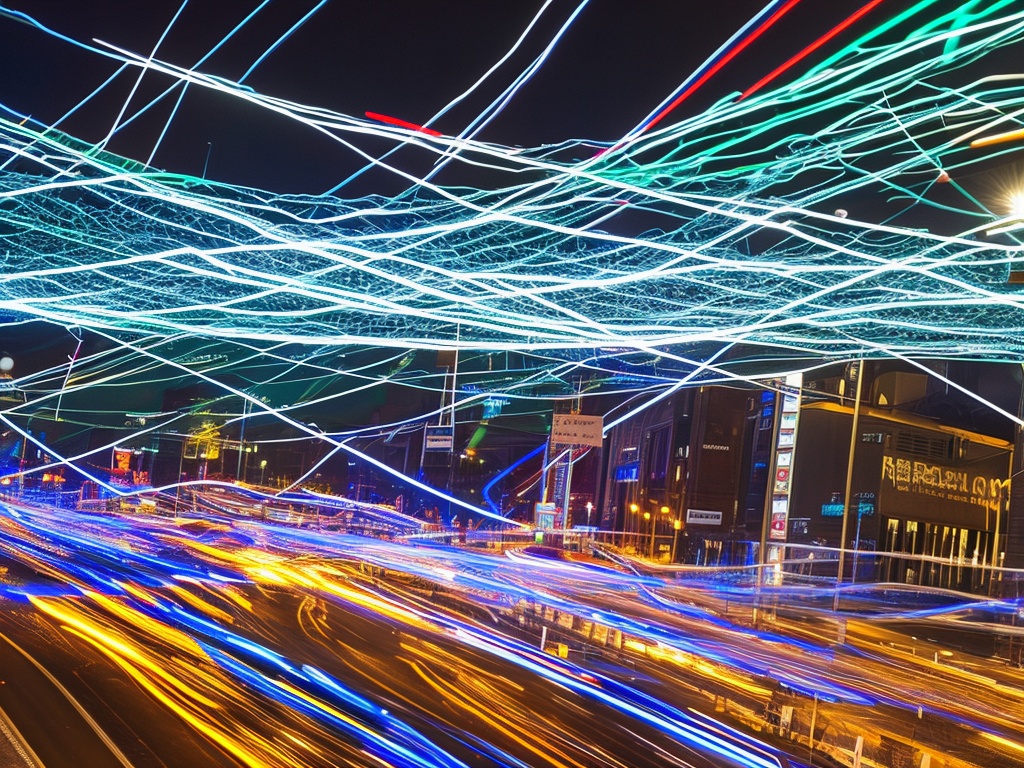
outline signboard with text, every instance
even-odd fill
[[[603,443],[603,417],[598,415],[564,414],[553,414],[550,438],[553,445],[579,445],[597,447],[601,447]]]
[[[721,511],[692,509],[687,509],[686,516],[686,524],[718,525],[722,524],[723,513]]]
[[[981,530],[991,530],[997,520],[1007,512],[1010,482],[1006,477],[1009,456],[1008,452],[995,452],[990,456],[973,460],[970,465],[950,466],[933,461],[883,453],[879,497],[879,503],[888,515],[913,518],[916,511],[927,504],[930,519],[944,524],[961,525]]]
[[[453,448],[453,427],[449,426],[425,426],[425,438],[424,451],[451,451]]]

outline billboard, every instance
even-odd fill
[[[537,502],[535,505],[535,524],[537,528],[544,529],[552,529],[561,527],[560,515],[555,503],[547,503]]]
[[[775,449],[774,474],[771,481],[772,493],[772,503],[768,536],[773,541],[787,541],[789,506],[792,480],[793,462],[801,401],[802,374],[792,374],[786,377],[785,383],[778,385],[782,395],[782,407],[778,419]]]
[[[692,509],[688,508],[686,514],[686,523],[690,524],[713,525],[721,525],[723,516],[722,511]]]
[[[1010,481],[1006,478],[1009,452],[1002,452],[974,459],[968,464],[953,466],[925,459],[883,454],[878,502],[887,515],[911,519],[922,519],[936,523],[969,527],[981,530],[991,530],[999,516],[1005,514],[1009,498]]]

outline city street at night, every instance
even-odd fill
[[[754,591],[737,600],[736,590],[708,571],[641,574],[598,558],[553,559],[530,545],[457,548],[415,539],[402,543],[245,520],[94,515],[10,505],[2,518],[5,578],[3,622],[5,678],[0,702],[27,746],[46,766],[70,764],[88,753],[90,765],[334,765],[375,755],[400,765],[523,765],[770,765],[833,764],[864,735],[869,755],[899,747],[932,755],[933,765],[1000,766],[1017,759],[1024,730],[1024,673],[1002,660],[978,658],[920,638],[915,649],[906,632],[914,596],[901,596],[901,628],[869,601],[841,613],[845,638],[836,638],[836,616],[809,605],[816,589],[767,587],[760,593],[761,619],[752,621]],[[54,742],[51,731],[59,725],[69,741]],[[815,718],[815,745],[807,740],[811,718]]]
[[[0,768],[1013,768],[1024,758],[1024,0],[105,0],[0,0],[0,690]]]

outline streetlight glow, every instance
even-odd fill
[[[1024,219],[1024,192],[1017,192],[1010,197],[1010,215],[1014,218]]]

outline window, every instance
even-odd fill
[[[670,439],[670,428],[666,426],[653,430],[649,433],[647,463],[647,470],[648,488],[653,489],[664,489],[666,484],[666,477],[668,472]]]

